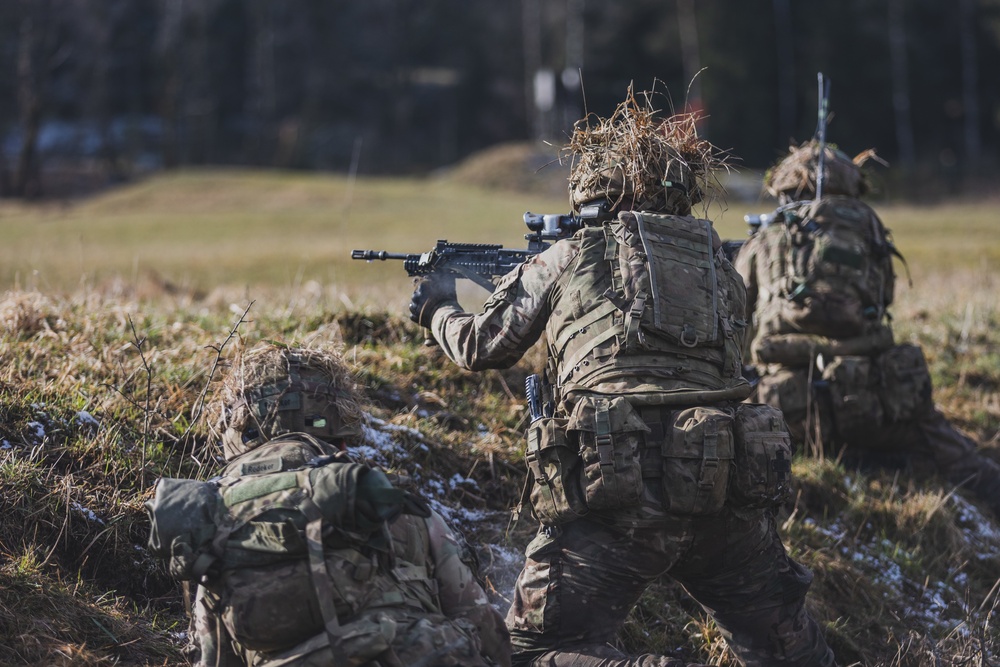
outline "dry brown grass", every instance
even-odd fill
[[[402,314],[410,285],[397,267],[358,266],[351,280],[306,273],[301,280],[276,279],[259,265],[281,240],[265,228],[277,223],[298,250],[329,230],[329,210],[346,193],[324,179],[253,181],[226,194],[227,179],[177,177],[164,193],[154,184],[87,205],[87,211],[2,210],[12,233],[4,252],[28,256],[45,238],[100,231],[111,259],[126,256],[145,242],[127,236],[165,225],[179,236],[162,242],[180,252],[200,237],[224,279],[213,290],[179,289],[169,270],[157,277],[125,269],[102,285],[72,279],[55,289],[7,291],[0,300],[0,544],[0,664],[179,664],[184,620],[178,587],[144,550],[148,529],[141,504],[159,475],[207,476],[215,472],[219,450],[196,409],[204,389],[211,391],[216,352],[251,301],[257,301],[239,330],[240,346],[270,339],[293,345],[340,346],[362,385],[369,408],[400,445],[380,460],[440,485],[440,505],[477,518],[460,525],[480,551],[499,599],[508,594],[520,549],[530,537],[529,521],[505,538],[506,514],[522,490],[523,376],[542,367],[543,351],[537,347],[515,369],[472,374],[456,370]],[[1000,553],[997,521],[973,502],[933,479],[896,477],[894,472],[855,471],[829,461],[796,463],[798,499],[782,518],[786,545],[817,574],[809,601],[844,665],[855,661],[868,667],[996,665],[1000,641],[994,621]],[[931,210],[892,208],[884,215],[912,266],[914,286],[901,282],[894,326],[900,338],[921,343],[932,365],[938,402],[946,414],[996,454],[1000,445],[1000,311],[996,298],[1000,240],[995,240],[995,209],[964,206]],[[507,246],[520,242],[520,212],[539,203],[507,200],[484,218],[469,214],[491,200],[481,193],[454,208],[451,191],[371,182],[356,193],[354,215],[367,208],[363,224],[313,252],[327,256],[375,243],[393,250],[430,248],[436,235],[486,241],[503,227]],[[666,582],[649,590],[622,635],[623,646],[733,666],[719,633],[675,586]],[[229,254],[212,245],[235,228],[259,237]],[[268,210],[272,222],[239,211],[240,199],[266,210],[270,196],[292,211]],[[54,245],[41,267],[71,264],[74,253]],[[190,230],[163,212],[173,204],[195,220]],[[475,308],[484,296],[468,292],[468,303]],[[420,225],[404,214],[423,210]],[[227,363],[236,349],[235,340],[222,357]],[[548,210],[565,210],[562,197]]]
[[[728,168],[727,156],[698,135],[699,115],[692,113],[675,114],[664,118],[654,104],[655,92],[635,93],[630,85],[625,99],[606,120],[591,114],[576,123],[564,151],[571,163],[569,182],[572,202],[577,205],[596,199],[607,198],[617,205],[626,197],[634,201],[636,209],[666,211],[684,214],[718,189],[717,172]]]

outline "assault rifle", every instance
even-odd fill
[[[777,221],[785,221],[784,212],[789,209],[797,207],[803,203],[802,201],[795,201],[781,206],[770,212],[759,214],[748,214],[744,215],[744,220],[748,226],[748,236],[752,236]],[[730,261],[734,261],[745,240],[723,240],[723,250]]]
[[[489,291],[493,291],[495,279],[506,274],[534,255],[541,253],[556,241],[571,236],[585,224],[592,216],[585,206],[580,215],[540,214],[526,212],[523,217],[529,232],[524,237],[528,243],[526,249],[510,249],[498,244],[452,243],[440,239],[432,250],[419,254],[392,253],[382,250],[353,250],[351,258],[357,260],[402,260],[404,269],[410,277],[416,277],[434,274],[466,278]]]
[[[761,229],[771,224],[777,216],[777,211],[773,212],[760,214],[748,214],[744,215],[744,221],[749,225],[748,235],[751,236],[756,233]],[[722,248],[727,258],[731,262],[735,262],[735,258],[745,242],[745,240],[723,240]]]

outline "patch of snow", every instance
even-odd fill
[[[82,506],[79,502],[73,502],[71,505],[71,509],[81,512],[89,520],[103,525],[104,521],[101,519],[91,510]]]
[[[983,561],[995,561],[1000,550],[1000,531],[991,519],[984,516],[977,507],[964,498],[956,494],[951,496],[949,501],[957,507],[957,523],[965,533],[967,546],[973,550],[976,560]]]
[[[425,491],[429,491],[438,496],[444,495],[445,491],[444,485],[440,480],[434,479],[430,479],[425,481],[424,485]]]
[[[474,479],[465,477],[460,474],[456,473],[448,480],[449,488],[453,490],[462,486],[472,487],[474,489],[478,489],[478,484]]]
[[[100,426],[100,424],[97,419],[92,416],[88,411],[79,411],[75,418],[76,423],[81,426],[90,426],[96,428]]]
[[[27,427],[34,430],[33,434],[36,441],[40,442],[44,440],[46,436],[45,427],[40,422],[32,421],[27,424]]]
[[[0,445],[0,449],[5,450],[11,449],[12,445],[5,439],[2,441],[2,445]]]
[[[449,524],[462,528],[473,526],[487,520],[494,519],[498,520],[501,513],[495,511],[457,507],[453,507],[446,505],[436,498],[427,498],[428,502],[432,509],[442,516]]]

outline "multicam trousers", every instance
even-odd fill
[[[629,658],[610,648],[616,634],[647,585],[666,573],[678,582],[714,619],[736,654],[749,667],[793,666],[831,667],[835,660],[816,623],[804,609],[804,599],[813,575],[786,554],[769,512],[757,511],[743,519],[727,509],[717,516],[670,518],[652,528],[615,528],[612,515],[601,522],[581,519],[555,529],[542,529],[526,550],[526,562],[517,582],[514,600],[507,618],[514,650],[514,665],[597,667],[665,667],[680,663],[660,656]]]

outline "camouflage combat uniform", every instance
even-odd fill
[[[432,512],[428,518],[402,513],[389,524],[393,556],[393,572],[360,579],[354,589],[336,590],[335,600],[345,596],[352,600],[348,607],[361,607],[353,617],[338,617],[341,628],[345,630],[347,657],[340,661],[329,653],[326,632],[283,650],[261,653],[247,650],[229,636],[220,617],[219,597],[205,586],[198,586],[193,606],[189,655],[199,667],[331,667],[336,664],[377,667],[429,666],[502,666],[510,664],[509,636],[500,613],[492,606],[466,561],[463,545],[438,514]],[[371,643],[390,639],[388,648],[373,659],[355,660],[350,647],[356,646],[372,654]],[[301,604],[305,601],[289,600],[289,604]],[[240,463],[238,457],[229,466]],[[345,569],[351,565],[345,558]],[[281,583],[270,581],[272,587]]]
[[[781,246],[788,234],[784,224],[774,223],[750,237],[738,253],[735,264],[747,287],[747,312],[752,314],[752,327],[755,331],[750,342],[750,358],[761,376],[760,399],[782,409],[794,440],[803,451],[840,454],[843,447],[850,462],[897,465],[920,464],[913,455],[930,463],[953,484],[965,486],[989,503],[994,512],[1000,515],[1000,464],[980,453],[975,442],[955,429],[934,405],[927,376],[924,396],[912,399],[918,402],[913,416],[896,423],[879,423],[875,416],[859,435],[846,436],[838,431],[827,400],[816,388],[822,384],[814,350],[806,363],[774,363],[770,357],[778,339],[793,332],[782,315],[786,300],[784,284],[788,276],[782,274]],[[879,261],[890,262],[887,272],[889,280],[877,315],[862,321],[861,325],[849,335],[820,326],[796,335],[803,342],[812,341],[815,350],[828,349],[823,358],[827,365],[841,354],[867,356],[873,359],[894,345],[892,330],[886,323],[886,310],[892,299],[891,257],[886,256]],[[882,228],[876,214],[854,197],[846,195],[823,195],[826,201],[845,201],[868,210],[874,219],[872,227]]]
[[[747,396],[749,388],[739,375],[739,350],[742,344],[743,285],[731,266],[717,252],[713,270],[719,270],[722,291],[709,296],[726,302],[724,347],[700,349],[694,335],[689,346],[663,346],[652,352],[628,353],[621,310],[610,306],[605,293],[615,280],[605,228],[588,227],[537,255],[501,279],[480,314],[465,313],[455,301],[436,304],[430,327],[442,350],[461,367],[472,370],[510,367],[545,333],[549,348],[549,373],[556,382],[556,415],[571,416],[583,405],[625,397],[639,419],[644,460],[641,498],[631,507],[589,511],[583,517],[543,527],[528,547],[507,619],[514,648],[514,664],[603,666],[678,665],[676,660],[650,655],[630,659],[611,647],[617,632],[646,586],[665,574],[674,578],[711,614],[741,660],[752,666],[794,665],[827,667],[835,661],[816,624],[803,607],[812,574],[788,556],[776,532],[770,509],[737,509],[727,505],[711,515],[683,516],[668,509],[685,498],[664,498],[671,491],[658,482],[660,464],[654,455],[665,441],[665,414],[690,406],[729,405]],[[671,276],[681,282],[704,275],[706,266],[674,270]],[[708,221],[683,218],[710,230],[710,259],[720,244]],[[634,220],[635,215],[621,212],[620,220]]]

